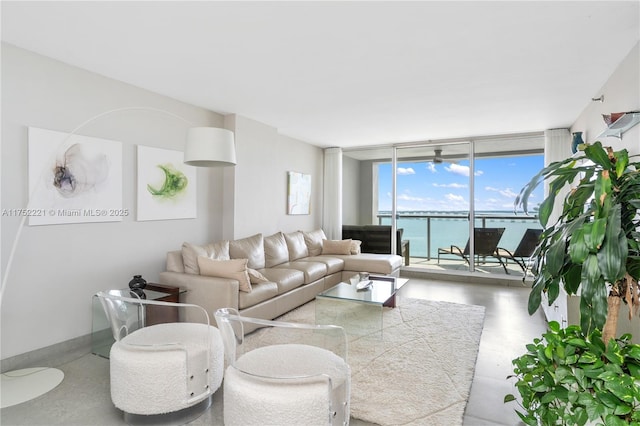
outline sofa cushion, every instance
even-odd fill
[[[184,263],[182,254],[182,250],[174,250],[167,253],[166,260],[166,271],[170,272],[185,273]]]
[[[343,240],[328,240],[324,239],[323,242],[322,255],[351,255],[351,247],[352,241],[351,239]]]
[[[319,256],[322,252],[322,241],[326,239],[326,235],[322,229],[317,230],[308,232],[303,232],[303,236],[308,250],[309,256]]]
[[[235,279],[239,282],[239,289],[244,292],[251,292],[252,289],[247,271],[247,259],[219,260],[212,259],[199,255],[198,260],[199,267],[202,275],[216,277]]]
[[[249,276],[250,282],[252,284],[257,284],[270,281],[265,277],[265,276],[256,270],[255,269],[247,268],[247,272]]]
[[[232,241],[229,242],[229,251],[231,259],[248,259],[247,267],[250,268],[259,270],[265,267],[265,259],[263,239],[263,234],[257,234],[250,237],[245,238]]]
[[[258,285],[252,286],[252,290],[250,293],[244,292],[239,292],[238,303],[239,309],[244,309],[255,305],[259,303],[270,299],[278,295],[278,288],[276,283],[272,282],[265,282]]]
[[[354,255],[362,253],[361,252],[361,247],[362,241],[358,240],[353,240],[352,238],[351,243],[351,250],[350,254]]]
[[[403,258],[397,255],[364,253],[357,255],[334,255],[330,257],[338,257],[344,259],[344,271],[368,272],[376,274],[381,274],[388,275],[402,266]]]
[[[276,282],[278,289],[278,294],[284,293],[300,286],[304,283],[305,276],[303,272],[298,270],[281,268],[275,268],[261,269],[260,272],[272,282]]]
[[[327,273],[327,267],[324,263],[301,260],[302,261],[297,261],[289,262],[276,266],[275,269],[282,268],[289,269],[293,269],[304,272],[304,284],[308,284],[318,280],[324,277]]]
[[[186,242],[183,243],[182,248],[182,254],[185,273],[196,274],[200,274],[197,257],[202,256],[212,259],[225,260],[230,259],[229,252],[229,241],[220,241],[222,242],[211,243],[204,246],[200,246]]]
[[[270,236],[264,238],[264,247],[266,268],[270,268],[289,261],[289,253],[284,234],[281,231]]]
[[[309,254],[307,246],[305,242],[303,233],[300,231],[284,234],[288,249],[289,253],[289,260],[293,261],[302,258],[307,257]]]
[[[327,271],[326,275],[330,275],[335,273],[340,272],[344,269],[344,260],[338,257],[322,256],[311,256],[306,258],[298,260],[297,262],[319,262],[325,264]]]

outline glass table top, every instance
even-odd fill
[[[331,288],[319,294],[318,297],[330,298],[355,301],[367,303],[383,305],[397,292],[399,288],[407,280],[398,280],[392,277],[377,277],[371,276],[372,284],[367,288],[359,291],[356,286],[351,284],[342,282]]]

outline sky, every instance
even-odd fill
[[[440,164],[429,162],[398,162],[397,175],[398,211],[469,211],[469,160],[452,163],[444,162]],[[544,167],[542,155],[479,159],[475,160],[475,211],[502,211],[510,213],[514,211],[513,203],[523,186]],[[379,168],[379,211],[390,211],[392,206],[391,163],[380,163]],[[532,195],[529,202],[529,210],[532,211],[543,199],[543,188],[541,184]]]

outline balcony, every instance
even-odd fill
[[[397,227],[403,229],[403,240],[410,240],[410,262],[408,266],[414,268],[422,268],[437,271],[468,271],[469,267],[460,257],[441,257],[439,264],[437,260],[438,248],[454,245],[464,248],[469,236],[468,216],[466,212],[445,212],[420,213],[398,214]],[[475,219],[475,227],[495,227],[506,228],[498,246],[511,250],[516,249],[527,228],[541,229],[537,216],[520,215],[501,213],[477,213]],[[475,265],[475,270],[481,273],[491,273],[505,275],[503,267],[494,258],[487,258]],[[516,263],[511,261],[506,264],[509,274],[515,277],[522,276],[522,270]],[[377,215],[378,223],[384,225],[391,225],[391,214],[382,213]]]

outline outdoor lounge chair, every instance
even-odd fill
[[[501,237],[504,232],[505,228],[474,228],[474,242],[475,264],[486,263],[486,256],[494,257],[507,273],[507,269],[501,258],[497,253],[497,248]],[[462,257],[469,264],[470,244],[468,240],[464,250],[454,244],[447,248],[438,248],[438,262],[439,264],[441,255],[453,255]]]
[[[498,247],[496,252],[501,259],[504,259],[504,263],[507,264],[509,259],[515,261],[521,268],[525,274],[528,268],[529,260],[531,256],[532,256],[539,241],[540,236],[544,230],[541,229],[527,229],[524,234],[520,242],[514,251],[512,252],[504,248]]]

